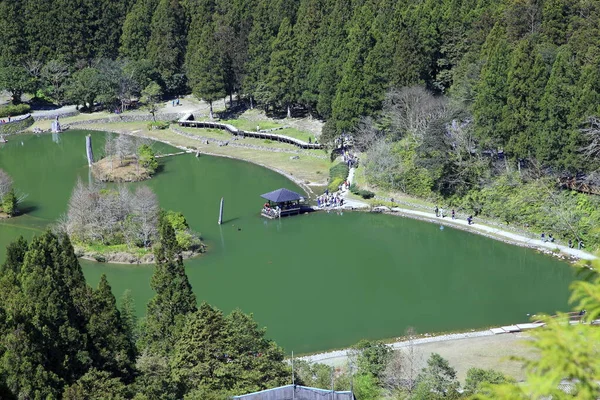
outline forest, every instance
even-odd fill
[[[342,133],[352,134],[366,156],[368,185],[439,201],[463,211],[545,231],[553,228],[558,218],[557,237],[598,245],[600,236],[588,228],[600,221],[597,198],[562,189],[599,190],[600,144],[600,3],[589,0],[422,0],[418,1],[364,0],[181,0],[67,1],[3,0],[0,4],[0,85],[19,103],[24,92],[36,95],[32,101],[79,104],[91,111],[96,105],[111,110],[122,109],[134,97],[153,105],[162,98],[191,93],[209,103],[228,97],[230,106],[261,107],[273,116],[311,116],[325,121],[320,141],[331,144]],[[539,199],[540,190],[549,195]]]

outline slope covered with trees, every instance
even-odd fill
[[[6,260],[0,268],[0,285],[3,295],[0,301],[0,396],[4,399],[46,399],[50,398],[79,399],[225,399],[229,395],[253,391],[280,385],[288,381],[290,374],[288,365],[283,363],[283,350],[266,338],[265,333],[250,316],[237,310],[227,315],[205,303],[198,306],[185,272],[175,232],[169,222],[160,225],[161,245],[155,250],[156,264],[151,284],[156,294],[148,304],[147,317],[137,324],[130,297],[124,297],[120,310],[104,275],[96,288],[88,286],[68,237],[46,233],[28,243],[22,237],[8,247]]]

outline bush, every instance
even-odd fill
[[[335,192],[339,190],[339,186],[345,181],[341,178],[335,178],[334,180],[330,182],[328,186],[328,190],[331,192]]]
[[[354,183],[350,185],[350,190],[353,194],[361,196],[364,199],[370,199],[374,197],[375,193],[368,190],[364,190],[359,188],[355,183]]]
[[[349,169],[347,165],[344,163],[339,163],[331,167],[329,172],[330,182],[337,178],[340,178],[344,182],[347,178],[349,173]]]
[[[163,130],[169,128],[170,124],[169,122],[163,121],[154,121],[148,124],[148,129],[153,130]]]
[[[29,113],[31,108],[28,104],[20,104],[16,105],[9,105],[1,107],[0,108],[0,118],[5,118],[9,116],[14,116],[23,115]]]
[[[156,159],[154,151],[148,145],[144,144],[138,148],[139,161],[141,166],[148,169],[150,174],[154,173],[158,167],[158,160]]]

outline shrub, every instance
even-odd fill
[[[8,123],[0,124],[0,134],[9,135],[18,133],[25,130],[29,127],[34,124],[34,120],[31,116],[21,121]]]
[[[31,107],[27,104],[20,104],[16,105],[8,105],[1,107],[0,108],[0,118],[4,118],[10,116],[16,116],[26,114],[30,112]]]
[[[153,130],[163,130],[169,128],[170,124],[169,122],[163,121],[153,121],[148,124],[148,129]]]
[[[335,178],[330,182],[328,186],[328,190],[331,192],[335,192],[339,190],[339,186],[345,181],[341,178]]]
[[[141,166],[148,169],[151,174],[155,172],[158,167],[158,161],[155,157],[155,154],[151,147],[145,144],[138,148],[139,161]]]
[[[349,169],[346,163],[341,162],[337,164],[330,168],[329,174],[330,178],[331,183],[334,179],[339,178],[344,182],[347,178],[349,173]]]
[[[359,195],[364,199],[370,199],[374,197],[375,195],[375,193],[368,190],[364,190],[360,189],[358,195]]]

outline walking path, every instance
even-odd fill
[[[458,219],[452,219],[449,217],[435,217],[432,212],[427,212],[395,207],[391,208],[384,206],[373,207],[373,211],[398,214],[440,224],[452,226],[458,226],[466,230],[491,236],[495,238],[500,238],[529,247],[550,251],[554,251],[559,250],[561,253],[584,260],[593,260],[598,258],[591,253],[555,243],[547,242],[538,239],[534,239],[497,228],[477,223],[470,225],[466,220]],[[370,206],[366,203],[357,200],[347,199],[348,191],[344,191],[342,194],[345,204],[351,205],[355,208],[363,208]],[[348,180],[351,185],[354,179],[355,168],[351,168],[349,172]]]

